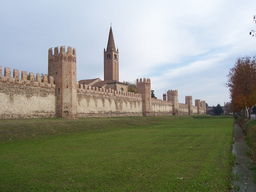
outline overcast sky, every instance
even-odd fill
[[[185,96],[191,95],[195,99],[205,100],[211,106],[230,101],[228,89],[225,85],[229,69],[233,67],[238,57],[256,55],[256,38],[249,36],[250,29],[256,29],[256,25],[253,21],[253,17],[256,13],[256,0],[250,0],[156,0],[131,0],[127,1],[109,0],[26,0],[0,0],[0,66],[36,73],[47,73],[48,61],[48,48],[59,46],[70,46],[77,49],[77,80],[95,78],[103,78],[103,51],[107,44],[109,30],[111,22],[116,46],[119,50],[120,61],[119,65],[120,73],[120,81],[135,82],[137,78],[151,78],[152,88],[158,98],[162,99],[162,94],[171,89],[177,89],[179,94],[179,103],[185,103]]]

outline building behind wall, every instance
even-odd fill
[[[88,79],[80,80],[79,83],[85,85],[95,87],[108,89],[110,88],[116,91],[128,92],[128,84],[120,82],[119,81],[119,52],[117,48],[116,50],[114,39],[112,27],[110,27],[108,40],[107,47],[104,51],[103,58],[104,56],[104,80],[99,79],[101,78]]]

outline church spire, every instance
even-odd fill
[[[119,81],[119,55],[118,50],[116,51],[113,34],[112,30],[112,26],[111,26],[109,31],[109,35],[107,47],[107,50],[104,49],[104,81],[110,80],[113,81]]]
[[[116,51],[115,46],[113,34],[112,29],[112,25],[110,28],[108,42],[107,48],[107,52],[111,51],[113,51],[111,50]]]

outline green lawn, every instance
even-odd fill
[[[170,116],[168,117],[131,117],[109,118],[88,118],[75,120],[57,119],[0,120],[0,191],[63,191],[67,190],[74,191],[229,191],[231,172],[230,170],[232,158],[231,150],[233,126],[233,118],[225,118],[200,116],[186,117]]]

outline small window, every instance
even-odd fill
[[[124,90],[122,87],[121,89],[122,93]]]
[[[60,88],[58,88],[58,94],[60,94]]]
[[[107,54],[107,59],[110,59],[110,54]]]
[[[117,55],[115,53],[114,58],[117,59]]]

